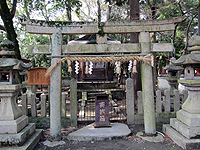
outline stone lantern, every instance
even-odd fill
[[[189,41],[189,46],[188,50],[192,52],[188,55],[184,55],[178,59],[179,60],[173,62],[173,64],[178,65],[182,65],[184,68],[184,78],[177,81],[181,84],[183,84],[188,91],[188,97],[184,103],[183,102],[182,109],[178,111],[177,112],[177,118],[171,118],[170,121],[170,125],[164,125],[162,130],[180,146],[185,149],[192,148],[190,149],[195,149],[200,147],[200,114],[200,36],[199,36],[194,35]]]
[[[25,64],[20,60],[19,60],[12,58],[0,58],[0,146],[9,145],[23,145],[23,143],[27,141],[32,135],[36,133],[36,134],[41,135],[41,131],[39,131],[39,132],[35,130],[35,124],[29,124],[28,122],[28,118],[25,114],[24,116],[22,111],[18,106],[16,102],[18,94],[21,89],[25,87],[25,85],[19,84],[18,83],[18,71],[26,70],[30,68],[30,64]],[[6,54],[6,57],[14,55],[13,54],[13,52],[9,50],[11,49],[13,43],[7,40],[6,41],[6,42],[8,46],[6,48],[6,44],[2,42],[0,46],[1,46],[1,50],[0,55],[4,57]],[[20,149],[28,149],[24,147]],[[2,47],[3,44],[3,49]]]
[[[168,82],[170,86],[170,95],[174,95],[174,90],[178,88],[178,80],[180,77],[181,72],[183,69],[183,67],[174,65],[173,62],[177,60],[173,57],[173,58],[170,59],[170,64],[165,67],[164,70],[165,68],[168,72],[168,77],[166,77],[166,79]]]

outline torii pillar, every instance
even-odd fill
[[[61,92],[62,94],[61,87],[62,78],[61,75],[61,63],[57,65],[55,69],[51,74],[50,94],[50,132],[51,140],[53,140],[57,141],[61,140],[61,112],[60,114],[61,108],[60,110],[61,104]],[[55,33],[52,34],[52,53],[51,51],[52,56],[56,56],[61,55],[62,51],[62,34],[61,29],[57,29]],[[52,66],[57,63],[60,59],[61,58],[56,57],[52,57],[51,62],[51,66]]]
[[[147,65],[143,63],[142,62],[141,66],[142,88],[143,98],[144,116],[144,121],[145,133],[148,135],[152,135],[156,134],[156,125],[155,116],[154,104],[154,100],[153,81],[152,65]],[[143,53],[147,53],[147,54],[151,52],[150,33],[148,32],[140,32],[139,37],[139,42],[141,45],[141,52]]]

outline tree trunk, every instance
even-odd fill
[[[141,77],[141,71],[140,62],[138,62],[136,66],[137,70],[137,73],[131,73],[131,78],[133,79],[134,83],[134,90],[135,100],[137,97],[137,91],[138,91],[142,90]],[[130,20],[139,20],[139,0],[130,0]],[[130,43],[139,43],[139,34],[137,33],[131,33],[130,36]]]
[[[15,53],[14,58],[19,59],[17,60],[21,60],[21,56],[19,48],[18,40],[17,39],[17,35],[14,29],[13,22],[13,20],[12,20],[14,16],[16,10],[16,6],[17,0],[13,0],[13,6],[11,12],[7,5],[6,0],[0,0],[0,14],[3,21],[4,25],[7,35],[7,39],[13,42],[14,44],[14,49]],[[19,74],[18,79],[19,83],[22,83],[22,78]]]
[[[0,3],[0,8],[1,6],[0,13],[1,17],[3,21],[5,29],[7,33],[7,39],[8,39],[14,43],[15,58],[21,60],[20,49],[19,51],[19,46],[17,38],[17,35],[14,29],[13,22],[13,20],[12,20],[14,16],[15,15],[11,13],[6,2],[6,0],[1,0]],[[12,9],[12,11],[17,8],[16,7],[16,5],[12,4],[15,6],[15,8]]]
[[[139,20],[139,0],[130,0],[130,20]],[[139,34],[137,33],[134,33],[130,34],[130,42],[133,43],[138,43],[139,41],[139,37],[138,39],[139,35],[138,37]]]

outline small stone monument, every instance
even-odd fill
[[[28,117],[24,115],[23,115],[22,111],[18,106],[16,102],[18,94],[18,93],[21,89],[25,87],[25,85],[19,84],[18,83],[18,71],[25,70],[26,70],[31,67],[30,66],[29,64],[25,64],[21,61],[13,58],[0,58],[0,147],[3,146],[21,146],[28,140],[29,144],[24,144],[27,146],[20,148],[23,149],[33,149],[37,142],[38,142],[41,135],[42,130],[35,130],[35,124],[31,123],[28,123]],[[4,54],[9,55],[9,54],[13,55],[14,52],[9,51],[8,53],[7,50],[8,49],[4,49]],[[7,47],[12,48],[13,43],[7,40],[6,41],[8,46]],[[4,42],[3,47],[4,48],[7,46]]]
[[[199,73],[200,67],[200,36],[199,36],[194,35],[189,41],[189,46],[188,50],[192,51],[191,52],[190,54],[181,56],[178,60],[173,62],[173,64],[178,65],[183,65],[184,69],[184,79],[181,79],[177,82],[184,85],[188,91],[188,97],[182,106],[182,109],[177,112],[177,118],[171,118],[170,121],[170,125],[163,125],[163,131],[175,142],[180,146],[185,149],[199,149],[200,147],[200,114],[200,71]]]

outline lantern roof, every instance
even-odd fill
[[[0,58],[0,69],[4,69],[19,70],[25,70],[30,68],[31,66],[31,64],[29,63],[23,63],[23,61],[17,59],[11,58]]]

